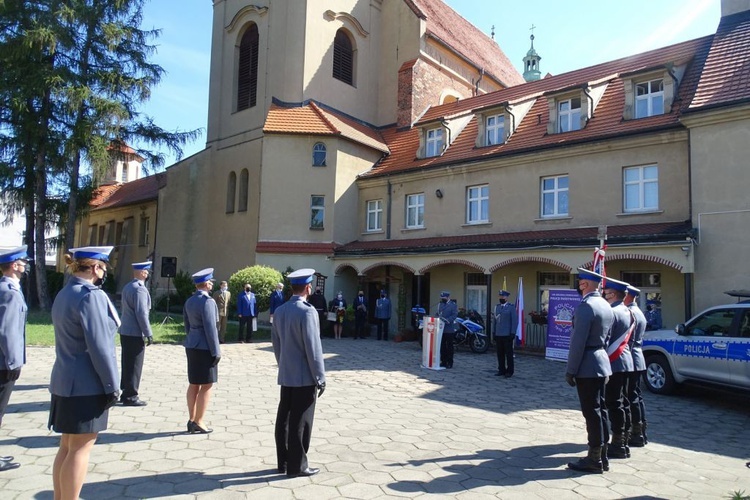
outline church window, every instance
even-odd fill
[[[247,211],[248,207],[248,200],[249,178],[249,174],[248,169],[242,169],[240,177],[239,196],[239,200],[238,211],[241,212]]]
[[[237,112],[255,106],[257,98],[258,68],[259,44],[259,35],[257,25],[251,24],[242,36],[239,47],[238,63],[237,92]]]
[[[339,29],[336,34],[334,41],[333,62],[333,77],[343,82],[353,86],[354,84],[355,49],[351,38],[345,30]]]
[[[227,183],[226,213],[235,213],[235,202],[237,183],[237,177],[235,172],[230,172]]]

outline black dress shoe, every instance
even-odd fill
[[[13,461],[14,457],[12,456],[0,456],[0,461],[4,462],[8,462]]]
[[[296,473],[287,473],[288,478],[289,477],[305,477],[312,476],[320,472],[320,468],[311,468],[309,467],[305,469]]]
[[[279,474],[284,474],[287,472],[286,465],[281,465],[277,467],[277,470]]]
[[[139,407],[146,406],[147,404],[148,403],[144,401],[137,398],[135,399],[127,399],[122,401],[122,405],[125,406],[134,406]]]
[[[213,429],[208,428],[204,428],[198,425],[197,423],[193,422],[193,433],[208,434],[213,432]]]
[[[187,423],[187,432],[189,433],[193,433],[195,432],[194,427],[195,423],[191,420],[190,419]]]
[[[498,371],[495,375],[496,376],[503,376],[506,375],[502,372]]]
[[[20,467],[20,463],[18,463],[10,461],[0,461],[0,471],[3,471],[15,469]]]

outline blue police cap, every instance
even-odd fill
[[[312,282],[315,270],[311,268],[303,268],[286,275],[292,285],[301,285],[306,284]]]
[[[12,263],[18,260],[28,260],[27,247],[25,244],[24,246],[18,247],[12,249],[6,250],[0,252],[0,264]]]
[[[114,247],[112,246],[90,246],[86,247],[82,247],[70,249],[69,251],[73,256],[74,259],[93,259],[108,262],[109,260],[109,255]]]
[[[150,270],[152,266],[152,261],[144,261],[146,262],[133,263],[132,266],[134,270]]]
[[[203,283],[213,279],[213,274],[214,268],[207,268],[193,274],[192,279],[195,284]]]
[[[448,291],[443,291],[440,293],[440,297],[442,298],[446,298],[450,297],[450,292]]]
[[[578,280],[586,280],[593,281],[599,283],[603,278],[603,276],[593,271],[588,270],[583,268],[578,268],[579,273],[578,274]]]
[[[606,281],[604,285],[604,289],[613,289],[622,292],[626,292],[629,285],[628,283],[614,279],[610,278],[606,278]]]
[[[499,290],[498,293],[499,296],[507,297],[510,296],[510,292],[509,292],[506,290]]]
[[[633,285],[628,285],[627,289],[627,293],[632,296],[635,297],[637,297],[640,293],[640,289],[637,288],[632,286]]]

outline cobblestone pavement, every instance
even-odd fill
[[[650,445],[632,450],[632,459],[612,461],[611,471],[602,475],[581,475],[567,470],[564,465],[585,452],[585,430],[574,390],[564,383],[564,365],[533,356],[517,355],[515,376],[510,379],[494,377],[495,356],[491,353],[480,355],[458,350],[454,370],[432,371],[419,368],[420,352],[418,344],[345,339],[324,339],[328,377],[327,390],[318,403],[309,460],[323,471],[314,477],[289,479],[276,473],[273,427],[279,392],[276,382],[276,365],[269,342],[225,345],[208,417],[212,435],[185,435],[186,361],[182,347],[159,345],[148,347],[141,391],[148,407],[116,407],[111,410],[109,431],[101,434],[94,449],[82,497],[88,499],[122,498],[291,499],[463,498],[468,499],[668,498],[719,499],[750,487],[750,397],[695,389],[670,397],[647,394]],[[14,455],[22,468],[0,473],[0,499],[52,499],[51,468],[60,438],[46,429],[49,397],[47,385],[55,350],[32,347],[0,432],[0,455]]]

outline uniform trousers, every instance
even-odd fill
[[[630,404],[631,420],[633,424],[639,424],[646,421],[645,414],[645,404],[642,395],[640,384],[640,382],[645,371],[635,371],[633,372],[628,372],[627,394],[627,398]]]
[[[225,337],[227,326],[227,315],[222,316],[220,315],[218,319],[217,326],[218,333],[220,342],[225,342]]]
[[[239,321],[238,340],[241,341],[245,340],[245,337],[249,342],[252,337],[252,316],[243,316],[239,317]],[[244,330],[246,337],[242,334]]]
[[[606,385],[605,394],[605,402],[608,414],[612,435],[621,435],[625,433],[626,419],[626,411],[624,402],[625,398],[625,385],[629,372],[616,372],[611,375]]]
[[[512,376],[514,373],[513,341],[515,337],[511,335],[507,335],[505,336],[496,336],[495,335],[498,365],[498,371],[499,375]]]
[[[376,319],[377,323],[377,340],[381,340],[381,338],[387,341],[389,334],[389,325],[390,319],[385,319],[380,318]]]
[[[582,413],[586,422],[587,438],[589,447],[598,447],[608,442],[609,438],[609,428],[607,412],[604,400],[606,377],[590,378],[580,378],[576,377],[576,386]]]
[[[121,388],[121,401],[132,400],[138,399],[140,382],[141,378],[144,359],[145,345],[143,337],[137,336],[120,335],[122,351],[121,356],[121,365],[122,369],[120,386]]]
[[[367,313],[363,311],[355,311],[355,329],[354,338],[365,338],[365,326],[367,317]]]
[[[444,331],[442,335],[441,344],[441,365],[448,368],[452,368],[453,364],[454,354],[455,332],[446,332]]]
[[[317,386],[291,387],[281,386],[280,397],[275,426],[275,437],[278,469],[286,468],[288,474],[296,474],[308,468],[307,452],[309,448],[313,424],[314,415],[317,397]]]
[[[10,397],[15,385],[16,381],[17,380],[9,381],[7,379],[8,370],[0,370],[0,427],[2,424],[2,420],[8,405]]]

